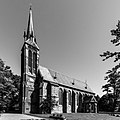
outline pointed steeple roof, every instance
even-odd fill
[[[23,35],[25,42],[26,43],[33,46],[33,47],[37,47],[35,48],[39,49],[38,44],[37,46],[36,38],[34,34],[33,22],[32,9],[30,4],[29,15],[28,22],[27,31],[26,33],[24,30],[24,35]]]
[[[34,35],[33,22],[32,10],[31,6],[32,7],[30,4],[29,15],[28,21],[27,32],[27,38],[35,36]]]

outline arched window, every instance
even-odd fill
[[[79,105],[79,93],[75,94],[77,95],[77,105]]]
[[[32,51],[30,49],[28,52],[28,62],[29,70],[32,74]]]
[[[33,66],[34,74],[36,72],[37,62],[37,55],[34,51],[33,56]]]
[[[61,88],[59,90],[59,104],[62,105],[63,103],[63,92]]]
[[[70,106],[72,101],[71,100],[71,91],[68,91],[68,103]]]

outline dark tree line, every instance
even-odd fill
[[[20,81],[20,76],[16,75],[13,74],[12,71],[9,66],[5,65],[4,61],[1,58],[0,60],[0,112],[17,112],[19,109],[19,97]]]
[[[116,65],[112,67],[110,71],[109,69],[106,73],[106,75],[104,79],[107,83],[106,84],[102,86],[103,91],[106,91],[106,95],[104,95],[102,99],[104,98],[108,99],[106,104],[109,105],[109,104],[107,103],[111,103],[110,105],[113,105],[111,106],[114,111],[116,111],[114,110],[120,111],[119,109],[120,107],[118,102],[117,102],[120,97],[119,95],[120,93],[120,51],[115,52],[107,51],[106,52],[102,52],[104,53],[100,55],[103,59],[103,61],[105,61],[110,58],[113,58],[114,60],[115,63],[116,61]],[[119,23],[115,26],[118,28],[111,30],[111,35],[114,36],[116,37],[112,40],[111,41],[112,44],[117,47],[120,45],[120,21],[117,22]]]
[[[3,112],[10,112],[8,113],[13,112],[11,113],[15,112],[18,113],[19,111],[19,99],[20,83],[21,77],[17,75],[14,75],[10,67],[6,65],[5,64],[3,60],[1,58],[0,60],[0,113]],[[54,99],[46,98],[45,100],[44,98],[40,104],[40,109],[41,109],[43,113],[50,113],[50,111],[54,109],[52,108],[57,105],[56,101]]]
[[[114,106],[114,98],[112,94],[106,94],[102,96],[98,102],[99,111],[110,112],[114,112],[114,108],[113,110]]]

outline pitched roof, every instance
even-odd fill
[[[65,87],[70,87],[81,91],[85,91],[88,92],[93,93],[93,92],[89,86],[87,85],[86,84],[86,83],[79,80],[77,80],[75,79],[62,74],[50,69],[44,68],[46,67],[39,66],[39,69],[44,80],[51,82],[56,83],[60,85],[67,86]]]

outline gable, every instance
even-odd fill
[[[92,97],[90,102],[97,102],[94,96]]]
[[[53,78],[50,73],[48,69],[44,67],[40,66],[39,65],[39,69],[44,80],[51,82],[53,82],[57,83],[57,81],[53,79]]]
[[[26,43],[38,49],[39,49],[38,45],[34,42],[34,40],[29,39],[26,41],[24,42]],[[33,37],[32,39],[34,39]]]

